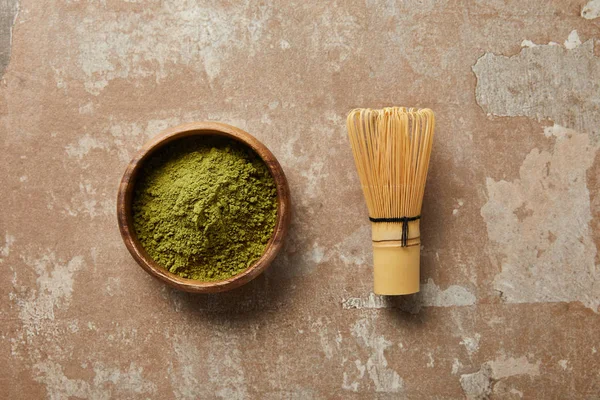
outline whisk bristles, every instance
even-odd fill
[[[422,109],[398,107],[389,107],[378,110],[368,109],[356,109],[351,111],[347,118],[347,127],[356,165],[370,217],[373,219],[415,217],[420,215],[432,146],[435,120],[433,112],[429,109]]]

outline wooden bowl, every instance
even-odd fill
[[[188,292],[203,293],[210,293],[226,291],[239,287],[255,278],[269,266],[282,246],[284,237],[288,229],[290,220],[290,195],[287,180],[279,163],[272,153],[261,143],[251,135],[240,129],[226,124],[215,122],[192,122],[165,130],[146,144],[129,163],[120,183],[117,200],[117,214],[120,231],[126,246],[133,257],[142,268],[151,275],[172,287]],[[185,137],[207,135],[224,137],[235,140],[250,147],[266,164],[276,183],[277,195],[277,218],[273,234],[262,256],[253,264],[241,273],[225,280],[207,282],[183,278],[170,272],[156,263],[147,253],[137,238],[133,224],[132,201],[136,177],[142,165],[155,151],[169,143]]]

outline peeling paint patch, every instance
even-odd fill
[[[441,289],[430,277],[427,282],[421,286],[421,297],[423,306],[428,307],[438,307],[465,306],[474,305],[476,302],[476,296],[464,287],[457,285],[452,285],[445,289]]]
[[[564,43],[564,47],[567,49],[571,50],[577,47],[583,43],[581,41],[576,30],[573,30],[569,35],[567,39]]]
[[[260,394],[261,400],[283,400],[281,399],[290,400],[320,400],[324,399],[315,388],[307,388],[291,384],[293,385],[287,385],[284,389],[271,392],[264,392]]]
[[[346,371],[343,376],[343,383],[342,388],[347,390],[358,391],[361,381],[366,373],[372,381],[376,392],[391,393],[397,393],[402,391],[404,384],[403,380],[393,369],[389,367],[385,353],[386,349],[392,347],[392,343],[383,336],[376,334],[372,321],[369,319],[361,319],[355,323],[351,330],[353,336],[358,339],[363,346],[369,350],[370,354],[365,364],[359,359],[355,360],[354,367],[352,372]]]
[[[354,297],[342,300],[342,307],[345,309],[374,309],[389,308],[393,308],[393,303],[389,297],[377,295],[371,292],[367,297]]]
[[[460,209],[464,204],[464,200],[460,199],[458,199],[457,202],[457,207],[454,209],[453,210],[452,215],[456,215],[455,216],[459,214]]]
[[[107,282],[105,286],[105,292],[111,297],[121,293],[122,286],[121,282],[120,277],[107,277]]]
[[[134,152],[142,145],[144,140],[140,140],[140,137],[147,139],[152,137],[168,127],[177,125],[182,122],[182,119],[172,117],[165,119],[153,119],[148,121],[145,126],[137,122],[131,123],[119,123],[111,125],[108,129],[108,132],[103,135],[103,142],[108,149],[114,150],[118,153],[120,162],[129,162]]]
[[[172,338],[173,348],[173,358],[176,362],[171,362],[168,368],[169,375],[176,400],[193,399],[210,397],[223,399],[240,400],[248,397],[244,370],[242,366],[242,355],[238,347],[238,343],[235,338],[215,332],[211,339],[209,355],[202,354],[198,348],[196,343],[188,337],[181,335],[177,335]]]
[[[421,285],[421,291],[417,294],[413,295],[416,301],[420,306],[427,307],[440,307],[463,306],[475,305],[476,301],[475,295],[465,288],[457,285],[452,285],[443,290],[435,284],[433,280],[429,278],[427,283]],[[361,297],[353,297],[341,300],[343,309],[370,309],[397,308],[398,304],[398,300],[392,296],[382,296],[371,293],[367,296]]]
[[[330,72],[339,72],[353,53],[359,36],[360,26],[355,16],[349,13],[346,7],[340,6],[334,3],[332,7],[326,7],[324,11],[316,22],[318,29],[314,29],[311,36],[312,46],[315,50],[314,54],[320,54],[324,53],[328,56],[322,61]]]
[[[282,50],[286,50],[290,48],[291,46],[289,42],[283,39],[281,39],[280,42],[280,47]]]
[[[68,144],[65,149],[68,156],[78,162],[78,166],[84,169],[89,167],[87,157],[95,150],[99,150],[118,155],[118,160],[125,163],[129,162],[134,152],[138,150],[145,140],[150,138],[169,127],[175,126],[183,122],[197,120],[200,115],[196,112],[190,112],[180,117],[172,117],[161,119],[150,119],[144,124],[136,122],[130,123],[113,123],[100,133],[97,133],[93,136],[88,133],[83,134],[74,142]],[[88,103],[84,108],[91,107],[91,103]]]
[[[202,358],[196,344],[182,336],[176,336],[170,339],[173,345],[173,361],[169,362],[168,370],[174,396],[177,400],[202,398],[202,390],[203,388],[199,381],[201,378],[196,368],[196,362]]]
[[[325,165],[322,161],[313,161],[308,169],[302,169],[300,175],[307,180],[304,191],[305,195],[311,198],[317,198],[323,186],[321,183],[322,179],[326,178],[329,174],[326,170],[327,169]]]
[[[173,361],[169,362],[168,370],[168,374],[173,390],[173,394],[177,400],[202,398],[202,390],[203,388],[199,381],[200,377],[198,371],[196,371],[196,362],[202,358],[196,344],[182,336],[177,336],[170,339],[173,345]]]
[[[579,132],[600,135],[600,104],[597,100],[597,94],[600,90],[600,59],[594,56],[594,47],[593,40],[589,40],[579,46],[577,32],[573,31],[565,44],[567,48],[561,46],[543,45],[522,48],[519,54],[509,57],[487,53],[480,58],[472,68],[477,78],[476,100],[485,112],[498,116],[525,116],[541,120],[550,119],[559,125],[574,129]],[[567,96],[564,88],[569,88]]]
[[[83,74],[85,88],[89,93],[97,95],[115,78],[138,79],[153,77],[158,83],[169,76],[169,66],[177,64],[190,67],[199,73],[204,73],[211,82],[219,75],[223,64],[238,50],[243,50],[250,55],[254,54],[255,45],[266,31],[266,25],[271,16],[272,10],[271,6],[260,4],[238,3],[231,6],[202,6],[193,1],[160,1],[160,9],[149,9],[144,12],[121,12],[118,18],[106,18],[101,9],[96,13],[87,13],[87,17],[76,22],[76,40],[79,49],[78,66]]]
[[[310,257],[312,261],[316,264],[318,264],[322,262],[324,258],[324,248],[320,246],[316,243],[314,243],[311,252]]]
[[[541,362],[532,363],[524,356],[516,358],[502,356],[498,359],[484,363],[478,371],[474,373],[461,375],[460,383],[465,394],[468,400],[480,400],[487,399],[493,393],[506,390],[503,385],[502,380],[509,377],[524,375],[534,377],[541,375],[539,369]],[[518,394],[518,390],[513,388],[507,391]]]
[[[492,383],[490,378],[492,373],[491,369],[488,365],[484,365],[480,370],[474,373],[461,375],[460,382],[462,388],[468,400],[483,400],[488,398],[491,393],[492,387]]]
[[[88,115],[93,113],[94,111],[94,104],[91,102],[87,102],[87,103],[79,107],[79,113],[83,115]]]
[[[7,257],[10,255],[11,248],[15,242],[15,237],[7,232],[5,235],[4,241],[4,245],[0,246],[0,263]]]
[[[94,149],[107,149],[108,145],[97,139],[93,137],[88,134],[85,134],[79,138],[76,144],[71,144],[67,145],[65,149],[68,156],[71,157],[76,158],[81,160],[87,154]]]
[[[460,370],[463,366],[461,362],[457,359],[455,358],[453,362],[452,367],[451,373],[454,375],[456,375]]]
[[[325,317],[321,317],[311,324],[311,332],[318,333],[322,350],[325,355],[327,359],[332,359],[334,354],[340,350],[340,346],[342,342],[342,337],[339,331],[335,332],[334,337],[330,339],[329,329],[330,321]]]
[[[43,362],[36,363],[33,368],[36,374],[35,380],[45,385],[49,399],[54,400],[69,398],[73,397],[98,400],[103,400],[126,395],[145,394],[151,395],[157,393],[157,386],[143,378],[143,368],[131,362],[128,370],[122,371],[118,368],[106,366],[101,363],[93,363],[94,378],[90,383],[79,379],[71,379],[66,376],[62,366],[55,362],[48,360]]]
[[[524,394],[520,390],[513,388],[511,388],[509,392],[509,393],[514,394],[520,398],[523,398]]]
[[[521,47],[527,47],[529,48],[537,46],[537,44],[536,44],[530,40],[523,40],[521,43]]]
[[[519,178],[511,182],[487,179],[488,202],[481,208],[481,214],[487,226],[490,256],[493,262],[501,267],[501,272],[494,278],[493,285],[505,301],[514,303],[579,301],[596,312],[600,304],[600,277],[595,265],[596,248],[592,238],[589,223],[591,219],[590,198],[586,182],[586,171],[592,166],[598,146],[591,143],[589,136],[556,125],[546,129],[544,133],[554,139],[554,149],[550,152],[534,149],[527,155],[520,169]]]
[[[591,0],[582,8],[581,15],[583,18],[591,20],[600,17],[600,0]]]
[[[435,360],[432,352],[428,352],[428,358],[427,367],[430,368],[434,368],[435,364]]]
[[[208,358],[209,372],[209,380],[215,389],[214,393],[218,398],[230,400],[242,400],[248,398],[244,370],[242,366],[242,355],[238,347],[237,342],[231,341],[224,341],[222,336],[217,344],[215,340],[212,349],[213,349]]]
[[[463,338],[460,344],[463,345],[466,349],[469,355],[473,355],[475,353],[479,350],[479,345],[481,337],[481,335],[477,333],[472,337],[467,337]]]
[[[0,78],[3,74],[10,61],[12,42],[12,32],[14,24],[16,20],[19,8],[18,0],[4,0],[0,2]]]
[[[526,39],[521,42],[521,47],[525,47],[530,48],[540,46],[544,44],[537,44],[530,40],[529,40]],[[559,46],[561,45],[555,42],[551,41],[546,45],[551,46]]]
[[[57,258],[54,252],[50,252],[40,258],[32,259],[26,259],[25,263],[33,269],[37,276],[37,289],[30,289],[18,286],[17,273],[13,279],[13,286],[18,290],[9,295],[10,299],[15,302],[19,309],[19,316],[27,339],[43,332],[49,333],[54,331],[53,326],[56,311],[62,309],[70,304],[74,282],[74,274],[84,267],[84,256],[76,256],[65,263]]]
[[[62,204],[62,214],[72,217],[84,215],[92,219],[97,217],[114,215],[116,206],[113,198],[107,198],[106,193],[98,194],[94,186],[89,181],[79,182],[79,192],[72,196],[68,204]],[[49,204],[54,207],[54,202]]]
[[[568,368],[569,370],[569,361],[567,360],[560,360],[558,363],[561,368],[566,371]]]
[[[492,371],[491,378],[498,380],[508,377],[519,375],[528,375],[532,377],[540,375],[540,367],[541,361],[537,361],[536,363],[532,363],[524,356],[516,358],[503,356],[495,360],[488,362]]]

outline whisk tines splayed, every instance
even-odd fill
[[[375,282],[375,292],[382,294],[405,294],[417,292],[419,288],[419,263],[420,245],[419,222],[432,145],[435,120],[433,112],[429,109],[422,109],[398,107],[390,107],[377,110],[369,109],[355,109],[350,112],[347,119],[347,127],[356,166],[372,224],[374,256]]]

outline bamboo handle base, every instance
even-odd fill
[[[420,246],[417,245],[408,247],[393,246],[376,246],[374,242],[373,252],[374,264],[374,293],[381,295],[405,295],[419,292],[420,278]]]
[[[402,228],[400,223],[372,223],[373,247],[374,277],[374,293],[381,295],[405,295],[419,292],[420,286],[420,244],[419,221],[411,221],[409,225],[408,247],[401,247],[401,236]]]

